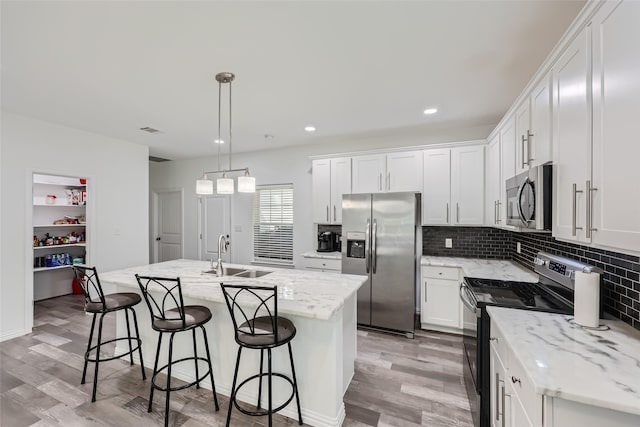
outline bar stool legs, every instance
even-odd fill
[[[232,409],[236,396],[236,386],[239,367],[240,359],[241,358],[242,346],[239,346],[238,349],[236,364],[234,374],[231,391],[229,399],[229,406],[227,418],[226,427],[230,427],[230,421],[231,417]]]
[[[299,425],[303,424],[302,420],[300,403],[298,389],[297,382],[294,365],[291,343],[289,341],[288,346],[288,350],[290,359],[293,381],[293,385],[295,393],[296,402],[298,410],[299,421]]]

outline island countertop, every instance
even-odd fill
[[[279,313],[326,320],[330,318],[343,307],[345,301],[356,292],[367,280],[367,276],[351,275],[336,273],[262,267],[225,263],[225,267],[255,270],[272,271],[272,273],[258,278],[241,278],[229,276],[218,277],[205,271],[211,270],[210,262],[206,261],[181,259],[171,261],[128,268],[99,274],[102,282],[139,289],[135,276],[136,273],[143,276],[180,277],[184,297],[224,303],[224,298],[219,283],[256,285],[261,286],[278,286],[278,307]]]
[[[615,320],[602,320],[611,330],[599,331],[584,329],[570,321],[572,316],[551,313],[495,307],[488,307],[488,313],[503,334],[506,341],[534,384],[537,393],[624,412],[640,415],[640,333],[622,322]]]

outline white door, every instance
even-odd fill
[[[315,223],[326,224],[330,223],[331,187],[331,159],[319,159],[312,161],[312,221]]]
[[[423,151],[411,151],[409,152],[403,152],[391,153],[387,155],[387,174],[386,181],[387,185],[386,189],[390,192],[422,192],[423,179],[422,175],[423,171]]]
[[[423,225],[443,225],[450,224],[450,204],[451,162],[451,149],[430,149],[423,152],[424,156],[422,211],[422,221]]]
[[[530,97],[531,103],[531,135],[528,140],[531,165],[540,165],[552,161],[552,138],[551,115],[552,110],[551,85],[551,75],[546,75],[533,90]]]
[[[593,184],[593,215],[593,242],[617,248],[640,251],[640,199],[637,195],[640,181],[640,169],[637,164],[640,156],[636,125],[640,108],[640,24],[640,3],[628,0],[607,3],[601,8],[593,19]]]
[[[452,224],[469,225],[484,225],[484,150],[484,146],[472,146],[451,149],[451,186]]]
[[[530,130],[530,117],[529,100],[527,99],[517,108],[515,115],[516,143],[516,175],[529,169],[529,158],[528,137]]]
[[[501,189],[501,199],[505,201],[506,195],[506,180],[515,176],[515,170],[516,152],[515,153],[516,144],[515,121],[513,117],[506,121],[500,131],[501,151],[502,176]],[[503,202],[499,208],[499,217],[503,220],[501,225],[505,225],[504,220],[506,217],[506,202]]]
[[[588,52],[591,27],[586,27],[567,48],[553,67],[553,109],[554,117],[553,126],[554,130],[553,137],[554,187],[553,191],[554,207],[553,237],[583,242],[591,241],[585,237],[585,215],[586,211],[585,188],[586,181],[591,178],[592,137],[591,124],[591,83],[588,79],[590,65]]]
[[[486,175],[487,179],[486,190],[487,195],[485,204],[486,208],[486,216],[487,224],[492,225],[497,225],[501,224],[500,211],[502,200],[501,196],[502,192],[503,182],[501,172],[501,158],[500,135],[498,132],[489,142],[487,154],[487,166]]]
[[[331,223],[338,224],[342,224],[342,194],[351,194],[351,158],[347,157],[348,158],[339,158],[331,159],[331,210],[332,219]]]
[[[386,154],[373,155],[357,156],[352,158],[352,193],[380,193],[385,191],[384,182],[386,174]]]
[[[158,192],[156,209],[157,215],[157,222],[155,239],[156,243],[155,247],[156,249],[154,258],[155,262],[160,262],[183,258],[182,237],[182,190],[173,191]]]
[[[201,210],[201,225],[200,230],[201,246],[201,259],[206,260],[214,259],[214,263],[218,258],[218,237],[222,234],[229,238],[231,225],[230,224],[230,196],[215,195],[200,198]],[[222,255],[222,261],[230,262],[230,250]]]

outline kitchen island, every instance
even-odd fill
[[[182,259],[103,273],[100,277],[103,287],[120,292],[140,291],[134,274],[153,276],[181,278],[185,305],[204,305],[212,311],[213,319],[205,325],[208,335],[217,392],[229,397],[233,376],[237,347],[234,338],[234,328],[219,283],[271,286],[278,285],[278,314],[291,320],[296,326],[297,334],[292,343],[295,366],[299,389],[303,421],[307,424],[317,426],[340,426],[345,416],[343,396],[353,376],[356,351],[356,292],[368,279],[364,276],[313,272],[302,270],[258,268],[272,273],[258,278],[220,277],[204,272],[212,269],[209,262]],[[144,302],[135,307],[138,314],[145,366],[152,370],[158,335],[151,327],[148,310]],[[245,378],[258,372],[260,351],[245,351],[243,355],[238,378]],[[191,334],[177,334],[174,341],[174,361],[192,354]],[[273,371],[291,375],[287,346],[274,349]],[[192,382],[195,376],[192,362],[175,365],[172,371],[174,377]],[[291,391],[290,386],[282,380],[274,379],[274,406],[286,400]],[[244,387],[237,396],[239,400],[253,404],[257,401],[257,380],[254,388]],[[297,420],[295,400],[279,413]],[[127,335],[123,317],[118,317],[117,331],[118,337]],[[225,267],[256,270],[255,266],[225,264]],[[198,333],[198,347],[204,352],[202,336]],[[164,348],[160,360],[166,360],[168,350]],[[211,384],[206,379],[202,385],[210,390]]]

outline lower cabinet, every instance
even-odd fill
[[[461,302],[459,294],[460,282],[462,280],[460,269],[450,267],[422,266],[421,307],[421,322],[422,328],[461,333],[462,325],[462,319]]]
[[[342,259],[336,259],[314,258],[308,257],[310,258],[303,258],[304,268],[308,270],[317,271],[331,272],[335,272],[340,273],[341,271]]]

